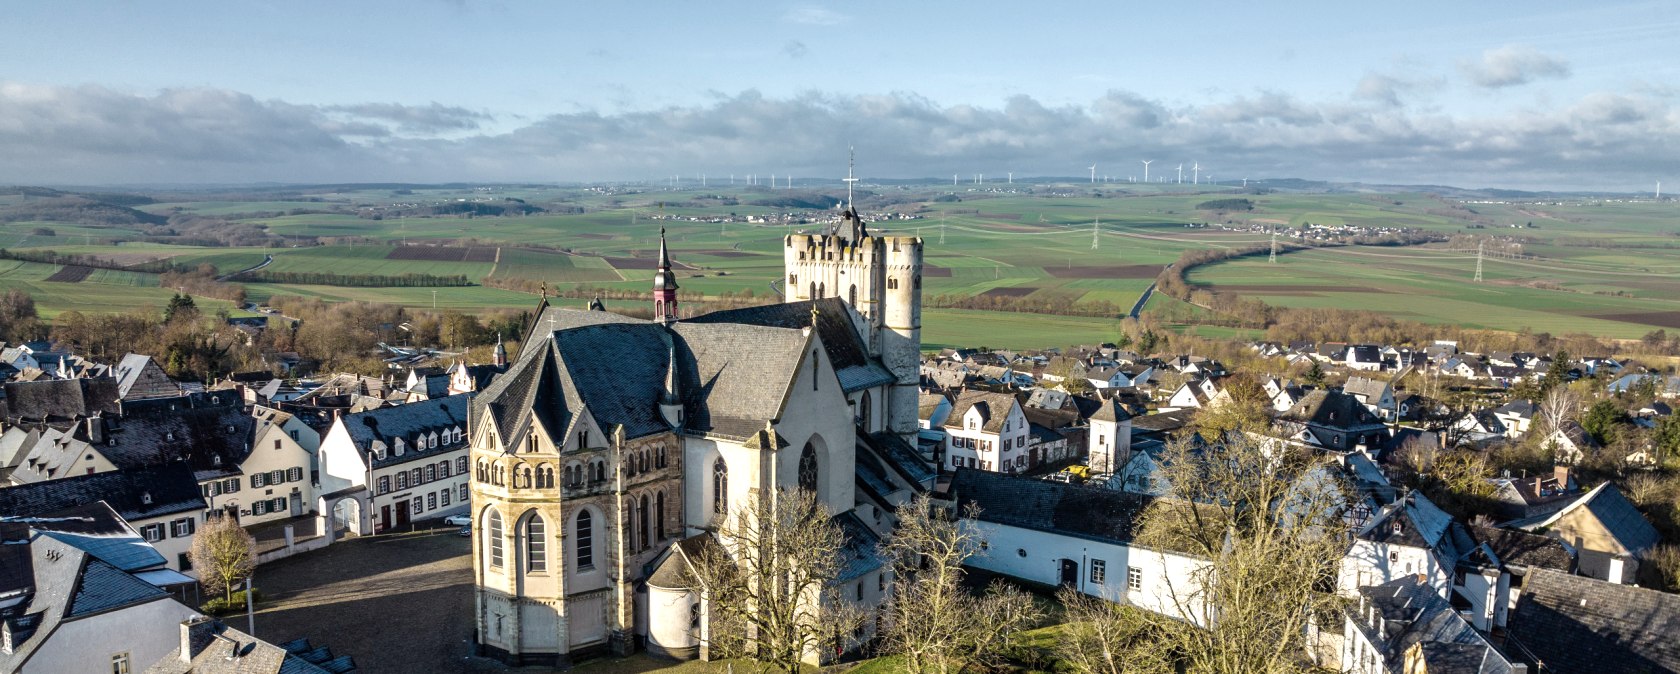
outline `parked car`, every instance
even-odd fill
[[[462,514],[449,516],[443,519],[444,525],[455,526],[468,526],[471,522],[471,518],[467,515]]]
[[[458,535],[462,537],[469,537],[473,534],[470,525],[461,527],[458,531]]]

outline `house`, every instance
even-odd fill
[[[1085,376],[1093,388],[1101,389],[1116,388],[1130,388],[1146,383],[1150,380],[1154,372],[1153,368],[1145,365],[1115,365],[1117,366],[1098,367],[1087,370]]]
[[[1531,400],[1522,399],[1512,401],[1491,411],[1504,427],[1504,434],[1509,438],[1518,439],[1527,434],[1539,412],[1538,406]]]
[[[946,439],[944,427],[952,408],[950,399],[941,394],[931,393],[920,393],[918,397],[918,451],[929,461],[943,450]]]
[[[187,556],[193,535],[204,520],[206,504],[190,466],[177,462],[171,464],[102,472],[0,488],[0,516],[22,517],[39,516],[103,501],[167,559],[170,568],[179,571],[191,569]]]
[[[1576,421],[1572,419],[1564,421],[1546,437],[1543,443],[1553,454],[1554,461],[1559,464],[1572,465],[1579,464],[1589,453],[1600,449],[1600,444]]]
[[[272,644],[233,628],[218,620],[201,616],[192,616],[180,622],[174,649],[145,670],[145,674],[342,674],[356,671],[354,661],[348,656],[334,657],[329,649],[312,647],[306,638],[280,645]]]
[[[205,494],[212,508],[232,513],[245,526],[302,516],[314,511],[317,479],[315,448],[320,444],[315,432],[292,415],[269,408],[258,407],[253,410],[254,427],[251,433],[251,449],[239,465],[240,478],[236,479],[232,492],[226,490],[227,480],[205,484]]]
[[[1664,375],[1647,373],[1624,375],[1608,385],[1608,390],[1612,393],[1616,394],[1633,392],[1647,386],[1654,390],[1657,396],[1665,398],[1673,398],[1680,394],[1680,375]]]
[[[1383,356],[1380,345],[1360,344],[1358,345],[1350,345],[1344,353],[1345,358],[1342,362],[1347,368],[1358,371],[1379,371],[1383,369]]]
[[[1507,627],[1510,609],[1519,596],[1523,578],[1536,568],[1571,573],[1576,569],[1576,559],[1572,550],[1556,539],[1516,530],[1473,525],[1454,528],[1454,534],[1460,539],[1459,546],[1466,549],[1456,564],[1453,584],[1454,598],[1462,607],[1460,612],[1474,627],[1485,632]]]
[[[1680,643],[1675,640],[1674,626],[1680,625],[1680,596],[1545,569],[1534,571],[1524,578],[1522,592],[1512,611],[1507,637],[1511,652],[1521,656],[1539,672],[1680,672]]]
[[[1491,444],[1507,437],[1507,430],[1504,424],[1492,410],[1488,409],[1469,411],[1452,424],[1453,435],[1466,442],[1477,445]]]
[[[376,530],[389,531],[408,526],[415,519],[442,517],[467,510],[468,502],[467,442],[465,437],[468,394],[460,394],[439,399],[346,414],[338,418],[321,442],[319,454],[320,489],[327,494],[354,487],[368,489]]]
[[[1262,382],[1262,388],[1270,401],[1272,409],[1277,412],[1284,412],[1297,404],[1305,395],[1306,391],[1293,381],[1281,380],[1275,377],[1267,377]]]
[[[125,355],[112,372],[117,381],[120,400],[133,400],[181,396],[183,392],[180,385],[171,380],[160,366],[149,356],[130,353]]]
[[[1379,419],[1385,422],[1395,422],[1401,416],[1397,404],[1393,387],[1390,381],[1351,375],[1343,386],[1343,392],[1354,397]]]
[[[1458,614],[1448,600],[1438,595],[1423,577],[1408,575],[1386,583],[1359,587],[1357,604],[1346,606],[1339,671],[1360,674],[1387,674],[1391,672],[1453,674],[1518,674],[1527,668],[1511,661],[1491,642]]]
[[[979,553],[968,560],[968,565],[1042,586],[1068,586],[1086,594],[1204,625],[1209,617],[1193,610],[1187,614],[1179,608],[1200,603],[1189,600],[1196,591],[1195,577],[1206,570],[1208,562],[1192,555],[1134,545],[1133,540],[1139,519],[1154,499],[1136,494],[962,468],[954,475],[949,494],[965,524],[981,541]],[[978,516],[966,520],[970,505],[978,507]]]
[[[1363,404],[1355,397],[1338,391],[1318,390],[1309,393],[1296,405],[1278,416],[1273,425],[1279,436],[1310,445],[1339,452],[1348,452],[1366,448],[1372,451],[1384,444],[1389,435],[1387,427]]]
[[[1037,465],[1036,457],[1029,457],[1030,428],[1020,404],[1013,395],[969,389],[959,393],[944,427],[947,437],[944,455],[941,462],[942,468],[948,470],[965,467],[1004,472],[1020,472],[1029,468],[1029,458],[1035,458],[1032,464]]]
[[[506,351],[499,333],[493,350],[492,363],[468,366],[464,359],[451,366],[447,373],[449,377],[448,391],[450,395],[475,392],[484,389],[497,376],[506,371],[508,365]]]
[[[68,380],[47,380],[24,382],[7,382],[0,387],[0,425],[20,425],[69,424],[88,417],[120,413],[121,407],[117,379],[108,377]]]
[[[178,641],[176,625],[194,615],[195,610],[172,599],[167,591],[144,581],[93,554],[20,522],[0,522],[0,613],[0,670],[8,673],[131,672],[163,658]]]
[[[1508,474],[1491,480],[1497,490],[1492,498],[1500,504],[1497,515],[1510,521],[1551,514],[1565,507],[1579,496],[1578,486],[1568,465],[1555,465],[1553,473],[1514,477]]]
[[[1106,486],[1112,489],[1150,496],[1168,496],[1171,492],[1171,485],[1164,476],[1163,469],[1167,462],[1165,455],[1167,445],[1159,440],[1150,439],[1134,442],[1129,457],[1124,464],[1114,471]],[[1195,450],[1199,456],[1200,448]]]
[[[1103,400],[1097,411],[1090,416],[1087,422],[1089,462],[1092,471],[1099,474],[1113,473],[1128,460],[1132,449],[1132,417],[1117,400]]]
[[[1577,552],[1580,574],[1615,583],[1633,583],[1638,577],[1638,570],[1644,553],[1660,542],[1660,537],[1654,528],[1614,485],[1605,482],[1553,514],[1507,522],[1500,526],[1542,533],[1562,541]]]
[[[1452,536],[1452,518],[1419,493],[1408,493],[1401,501],[1385,507],[1357,532],[1350,548],[1342,560],[1338,578],[1338,587],[1344,596],[1354,596],[1358,588],[1388,583],[1403,577],[1423,576],[1426,583],[1444,598],[1453,584],[1455,564],[1462,554],[1459,546],[1464,542]]]

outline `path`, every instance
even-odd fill
[[[260,264],[228,274],[218,277],[216,281],[221,282],[225,282],[231,279],[247,273],[259,270],[271,264],[274,260],[273,256],[269,254],[265,254],[265,260]]]

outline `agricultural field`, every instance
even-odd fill
[[[1228,185],[1038,184],[996,188],[967,185],[877,185],[861,184],[860,207],[867,217],[886,211],[910,218],[872,221],[871,231],[920,235],[926,244],[925,296],[995,300],[999,303],[1072,302],[1128,308],[1166,265],[1186,250],[1251,246],[1269,240],[1265,230],[1317,226],[1409,227],[1454,237],[1457,243],[1407,247],[1352,247],[1286,252],[1274,266],[1262,258],[1232,260],[1192,270],[1190,281],[1282,306],[1374,309],[1407,319],[1499,329],[1589,333],[1630,339],[1658,327],[1680,329],[1680,203],[1626,202],[1590,198],[1516,203],[1455,199],[1420,193],[1241,191]],[[0,249],[94,255],[120,266],[160,259],[229,273],[275,259],[263,270],[278,273],[395,276],[411,273],[486,279],[525,290],[538,281],[556,290],[584,286],[643,291],[651,278],[663,227],[685,292],[768,295],[782,275],[783,237],[825,225],[712,220],[755,216],[823,219],[834,211],[772,204],[829,204],[839,185],[787,191],[715,184],[711,187],[590,189],[534,185],[299,190],[249,201],[211,195],[153,195],[159,202],[136,208],[151,214],[220,218],[273,236],[268,247],[167,244],[146,227],[56,222],[0,222]],[[0,286],[29,288],[47,315],[70,308],[161,305],[171,291],[157,287],[157,276],[126,269],[79,270],[0,260]],[[989,324],[989,347],[1051,346],[1113,338],[1116,317],[1058,317],[1036,314],[929,308],[923,324],[928,347],[971,342],[975,324]],[[291,283],[245,283],[252,301],[285,294],[432,307],[465,311],[530,307],[535,294],[489,287],[346,287]],[[398,209],[477,202],[506,203],[513,198],[553,211],[504,217],[378,216]],[[1252,334],[1198,325],[1199,309],[1156,294],[1144,311],[1171,318],[1172,329],[1213,337]],[[1515,255],[1484,258],[1484,283],[1471,284],[1476,254],[1461,247],[1465,237],[1480,237]],[[1241,196],[1251,207],[1216,212],[1197,208],[1207,201]],[[298,209],[329,212],[281,215]]]

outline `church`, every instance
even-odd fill
[[[849,203],[839,222],[819,234],[795,233],[784,237],[784,303],[678,318],[678,285],[662,231],[652,321],[621,316],[594,302],[587,310],[549,306],[545,297],[515,358],[471,403],[469,427],[478,649],[512,664],[564,664],[587,654],[647,651],[677,658],[705,657],[703,613],[697,591],[684,585],[680,555],[704,542],[725,514],[768,489],[809,489],[834,515],[855,554],[836,583],[865,610],[875,610],[891,589],[890,567],[874,548],[892,530],[892,510],[931,486],[935,473],[916,453],[923,248],[919,237],[872,234]]]

